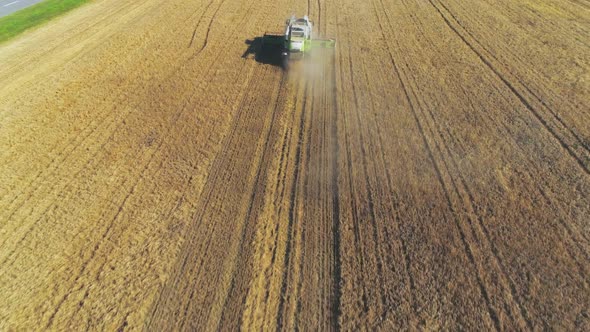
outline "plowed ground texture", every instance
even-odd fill
[[[0,46],[0,330],[289,330],[590,330],[590,4],[584,0],[370,0],[280,1],[212,0],[170,1],[97,0]],[[280,30],[286,16],[310,14],[317,36],[337,38],[336,49],[318,49],[285,70],[260,42],[263,32]]]

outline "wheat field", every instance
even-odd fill
[[[528,0],[271,1],[219,0],[161,1],[97,0],[0,46],[0,330],[341,330],[590,330],[590,7],[586,1]],[[315,50],[308,59],[292,63],[287,70],[261,59],[256,38],[276,29],[292,14],[311,16],[317,36],[337,39],[336,49]]]

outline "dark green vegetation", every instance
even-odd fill
[[[0,43],[1,43],[21,33],[26,30],[46,22],[64,13],[89,1],[90,0],[48,0],[21,10],[10,15],[0,18]]]

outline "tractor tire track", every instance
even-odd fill
[[[421,108],[415,91],[407,84],[408,76],[404,73],[402,68],[398,67],[394,57],[390,50],[390,57],[392,64],[395,69],[396,75],[400,80],[401,84],[414,118],[421,134],[424,144],[428,151],[429,157],[436,171],[438,180],[444,190],[447,203],[449,208],[452,212],[456,226],[460,233],[463,246],[466,253],[473,267],[477,271],[477,279],[480,290],[484,298],[489,316],[493,323],[496,330],[501,330],[500,323],[496,309],[493,308],[487,288],[483,278],[481,269],[475,258],[474,249],[469,243],[465,232],[458,217],[458,214],[454,206],[451,193],[440,165],[435,156],[433,148],[427,137],[423,116],[419,115],[417,108]],[[391,25],[384,6],[381,1],[383,12]],[[396,47],[389,47],[389,50],[394,49],[399,49],[399,45]],[[435,148],[437,143],[435,141]]]
[[[590,169],[588,165],[590,162],[590,151],[586,145],[577,134],[573,133],[570,128],[565,125],[554,113],[554,116],[559,124],[557,129],[552,126],[520,91],[500,71],[480,52],[476,48],[470,41],[468,41],[466,36],[460,33],[450,20],[434,2],[429,0],[431,4],[440,15],[450,29],[454,31],[457,35],[481,60],[514,94],[531,113],[542,125],[547,131],[559,144],[577,163],[587,175],[590,175]],[[583,148],[583,152],[577,152],[572,146],[576,147],[576,143],[569,144],[572,140],[577,142]],[[563,127],[563,130],[567,130],[570,134],[565,136],[559,133],[559,127]]]

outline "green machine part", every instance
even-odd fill
[[[309,41],[309,45],[308,49],[319,48],[335,48],[336,44],[336,40],[334,39],[313,39]]]
[[[307,39],[303,40],[303,47],[301,53],[307,53],[311,48],[311,41]],[[287,47],[289,51],[292,51],[291,42],[290,40],[287,44],[288,47]]]
[[[285,35],[276,33],[266,33],[263,37],[263,46],[279,47],[284,48],[288,51],[292,50],[291,49],[290,41],[286,39]],[[306,53],[311,51],[314,49],[328,49],[335,48],[336,44],[336,39],[305,39],[304,42],[302,53]]]
[[[313,49],[328,49],[335,48],[336,43],[336,39],[309,39],[304,41],[304,44],[303,53],[307,53],[308,52],[313,51]]]

